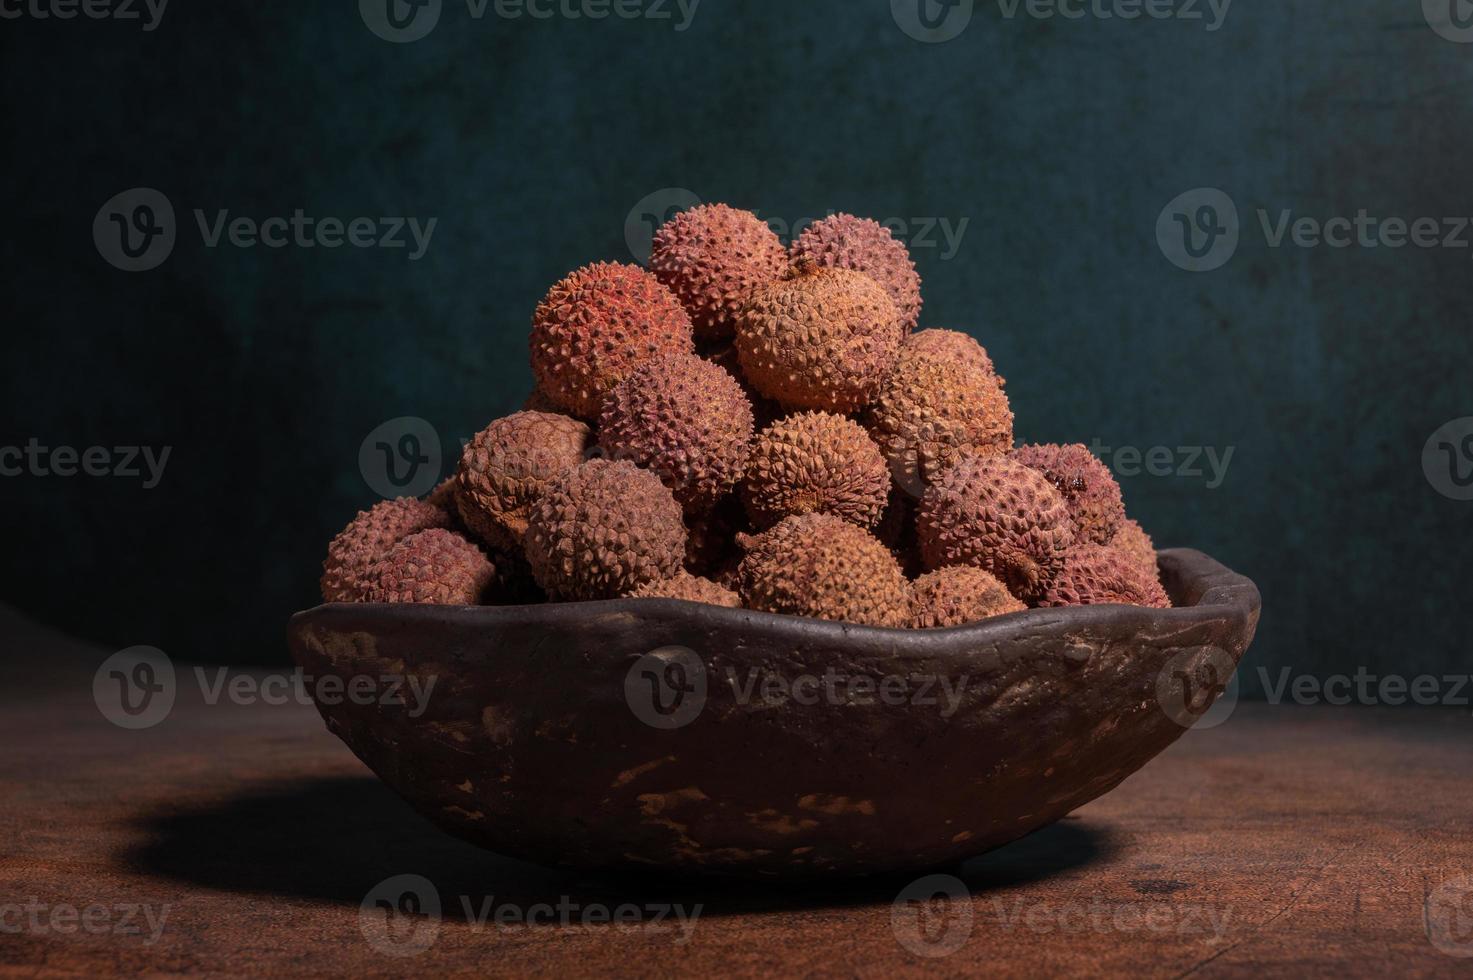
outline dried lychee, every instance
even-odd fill
[[[1116,603],[1168,609],[1172,604],[1156,577],[1145,574],[1131,557],[1112,547],[1095,544],[1088,544],[1069,550],[1064,565],[1041,600],[1040,606],[1057,607]]]
[[[589,426],[569,416],[524,410],[496,421],[474,437],[463,452],[457,473],[457,504],[460,517],[472,533],[493,548],[509,551],[519,550],[530,510],[551,482],[581,463],[591,437]]]
[[[367,511],[360,512],[330,543],[320,584],[324,602],[360,602],[368,586],[367,573],[371,566],[386,555],[392,547],[408,536],[432,528],[448,528],[452,522],[451,514],[429,502],[407,497],[379,502]]]
[[[1004,381],[998,375],[990,356],[979,342],[969,335],[959,331],[937,328],[928,328],[914,333],[904,342],[903,351],[912,351],[938,358],[966,363],[986,374],[998,377],[1000,385]]]
[[[897,310],[903,330],[908,333],[917,326],[922,303],[920,278],[906,246],[894,236],[890,229],[873,220],[840,213],[810,225],[793,243],[790,252],[795,261],[807,260],[824,267],[849,269],[866,274],[885,288]]]
[[[565,474],[552,484],[532,509],[523,546],[537,582],[554,599],[589,600],[619,597],[646,583],[672,577],[681,569],[688,541],[680,506],[658,476],[625,460],[592,459]]]
[[[1001,579],[1015,596],[1028,602],[1041,597],[1063,566],[1066,552],[1074,544],[1074,529],[1063,497],[1041,474],[1002,455],[966,457],[944,471],[923,495],[917,514],[917,531],[926,565],[932,569],[959,563],[983,568]]]
[[[479,547],[452,531],[436,528],[410,535],[396,545],[368,571],[364,601],[384,603],[415,603],[449,605],[479,605],[496,582],[497,569]]]
[[[982,569],[963,565],[945,566],[920,577],[912,586],[913,606],[911,628],[921,629],[953,627],[1008,613],[1023,611],[1028,607],[1011,594],[1003,583],[990,573]]]
[[[788,266],[787,251],[771,228],[750,212],[735,209],[723,204],[701,205],[677,215],[655,233],[649,265],[655,276],[675,294],[688,313],[698,336],[709,341],[730,337],[736,315],[752,290],[779,277]]]
[[[1159,580],[1159,570],[1156,550],[1150,536],[1137,521],[1128,518],[1122,521],[1109,545],[1126,555],[1145,573],[1150,577]]]
[[[778,613],[888,627],[904,627],[910,619],[910,587],[890,551],[870,533],[831,514],[809,514],[785,519],[764,533],[739,540],[747,552],[738,572],[744,604],[749,608]]]
[[[640,364],[663,353],[693,353],[694,345],[690,319],[674,295],[649,272],[634,265],[600,262],[579,269],[555,285],[536,308],[530,339],[531,363],[540,395],[569,413],[584,419],[595,419],[607,392]]]
[[[631,598],[670,598],[731,608],[740,608],[741,602],[736,593],[706,578],[681,571],[671,578],[659,580],[642,585],[629,594]]]
[[[1112,540],[1126,515],[1120,485],[1106,466],[1084,444],[1035,444],[1022,446],[1012,451],[1011,458],[1039,472],[1060,491],[1068,506],[1077,530],[1076,543],[1092,542],[1102,544]]]
[[[843,416],[819,412],[804,412],[791,415],[765,428],[755,441],[741,489],[742,500],[756,528],[766,528],[785,517],[809,513],[830,513],[868,529],[878,522],[889,498],[890,474],[881,452],[860,425]]]
[[[1007,397],[996,376],[963,361],[936,356],[921,351],[907,350],[864,417],[866,426],[887,459],[896,484],[915,496],[957,459],[966,456],[1008,452],[1013,443],[1013,417]]]
[[[637,368],[607,395],[600,418],[599,447],[612,458],[627,459],[656,473],[686,509],[697,512],[710,507],[732,490],[746,468],[754,424],[751,406],[739,383],[718,365],[691,354],[673,354],[655,358]]]
[[[807,264],[796,267],[788,276],[756,291],[736,322],[736,346],[745,378],[761,393],[790,409],[811,409],[845,414],[862,408],[876,397],[897,364],[903,332],[893,302],[875,281],[860,273],[842,269],[825,269]]]

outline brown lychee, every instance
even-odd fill
[[[723,204],[701,205],[676,215],[654,234],[649,268],[677,297],[688,312],[698,337],[709,341],[731,337],[735,316],[753,290],[781,276],[788,264],[787,251],[771,228],[751,212],[735,209]]]
[[[361,602],[368,585],[367,574],[370,568],[403,539],[418,532],[433,528],[448,528],[452,522],[451,514],[429,502],[407,497],[381,501],[366,511],[361,512],[330,542],[320,584],[323,602]]]
[[[482,550],[463,537],[449,530],[434,528],[408,536],[397,544],[368,571],[364,601],[383,603],[410,603],[452,605],[479,605],[497,580],[497,570]]]
[[[966,363],[984,373],[998,378],[999,384],[1004,383],[987,351],[974,337],[960,331],[937,328],[928,328],[914,333],[904,342],[903,351],[912,351],[933,357]]]
[[[1159,570],[1156,550],[1150,536],[1136,520],[1126,518],[1120,525],[1109,545],[1126,555],[1148,576],[1159,580]]]
[[[1057,607],[1115,603],[1170,609],[1171,603],[1157,577],[1146,574],[1131,557],[1114,548],[1091,543],[1070,550],[1063,567],[1041,599],[1040,606]]]
[[[670,598],[730,608],[741,608],[740,597],[734,592],[706,578],[681,571],[672,577],[644,584],[630,593],[630,598]]]
[[[866,274],[885,288],[896,308],[904,332],[910,333],[917,325],[922,304],[921,281],[907,247],[888,228],[873,220],[840,213],[809,225],[792,244],[790,254],[795,261],[807,260],[824,267],[849,269]]]
[[[840,415],[818,412],[802,412],[787,416],[764,429],[756,439],[741,488],[742,499],[755,527],[763,530],[787,516],[809,513],[831,513],[867,529],[878,523],[891,491],[889,470],[879,449],[860,425]]]
[[[923,495],[917,514],[917,532],[927,567],[932,569],[955,564],[968,564],[987,570],[1004,582],[1015,596],[1028,602],[1042,596],[1064,565],[1066,551],[1074,544],[1074,527],[1063,497],[1041,474],[1002,455],[965,457],[944,471]]]
[[[582,463],[591,437],[589,427],[581,421],[559,414],[525,411],[497,420],[473,438],[464,449],[457,473],[457,504],[460,517],[475,536],[496,550],[519,551],[530,510],[552,481]]]
[[[913,607],[911,627],[918,629],[944,628],[962,625],[995,616],[1026,610],[1027,606],[1011,594],[1003,583],[990,573],[982,569],[963,565],[954,565],[941,568],[920,577],[912,586]]]
[[[599,262],[577,270],[552,287],[535,311],[530,339],[531,364],[541,395],[572,415],[589,420],[596,418],[606,393],[640,364],[664,353],[691,353],[695,348],[690,320],[677,298],[648,271],[633,265]]]
[[[864,407],[878,395],[898,361],[903,331],[893,303],[882,287],[864,274],[842,269],[825,269],[807,264],[796,267],[788,276],[756,291],[736,322],[736,346],[744,375],[753,388],[791,410],[808,409],[846,414]]]
[[[680,506],[658,476],[625,460],[592,459],[555,480],[530,511],[524,547],[536,581],[553,599],[590,600],[622,596],[649,582],[673,577],[682,568],[688,539]]]
[[[749,608],[778,613],[886,627],[904,627],[910,619],[910,586],[887,548],[870,533],[832,514],[808,514],[787,518],[761,534],[738,540],[747,552],[738,572],[744,604]]]
[[[1084,444],[1032,444],[1019,447],[1012,451],[1011,458],[1039,472],[1060,491],[1068,506],[1077,530],[1077,543],[1091,542],[1103,544],[1113,539],[1126,515],[1120,486],[1108,468]]]

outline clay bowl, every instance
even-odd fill
[[[409,676],[430,696],[317,698],[327,725],[384,781],[441,828],[490,849],[540,863],[589,869],[631,867],[753,876],[809,877],[927,869],[980,854],[1044,826],[1109,791],[1176,740],[1215,699],[1252,639],[1261,607],[1255,584],[1197,551],[1163,551],[1161,572],[1176,609],[1104,606],[1022,612],[944,631],[898,631],[654,599],[509,607],[329,605],[296,615],[288,628],[293,656],[309,677],[374,678]]]

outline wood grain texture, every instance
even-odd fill
[[[969,890],[966,900],[894,912],[906,876],[801,888],[550,871],[489,854],[437,831],[371,776],[305,704],[206,704],[194,669],[179,665],[179,696],[172,714],[154,729],[126,733],[104,720],[91,700],[91,674],[106,655],[33,630],[20,637],[6,629],[10,644],[48,665],[41,675],[0,691],[0,905],[39,905],[39,929],[25,911],[0,918],[0,974],[50,976],[173,971],[229,974],[350,973],[361,975],[688,975],[719,971],[820,977],[916,975],[1087,976],[1120,971],[1147,976],[1467,976],[1470,960],[1444,954],[1428,937],[1426,902],[1473,873],[1470,721],[1463,711],[1278,707],[1244,703],[1219,728],[1192,732],[1122,786],[1052,827],[954,870]],[[366,939],[359,906],[376,884],[401,873],[423,876],[441,898],[442,916],[432,946],[414,958],[387,957]],[[131,906],[167,913],[156,943],[146,934],[59,932],[49,924],[52,909]],[[582,909],[625,904],[702,906],[688,935],[663,922],[581,925]],[[479,909],[527,909],[536,904],[575,906],[567,924],[498,926],[474,921]],[[922,957],[899,940],[918,923],[935,939],[965,940],[950,956]],[[1433,923],[1458,925],[1446,905],[1433,903]],[[1473,951],[1473,932],[1437,932]]]

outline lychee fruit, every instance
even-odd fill
[[[1171,603],[1157,577],[1145,574],[1131,557],[1112,547],[1095,544],[1086,544],[1069,551],[1062,569],[1054,579],[1040,601],[1042,607],[1059,607],[1114,603],[1170,609]]]
[[[720,367],[691,353],[660,356],[638,367],[609,393],[604,402],[598,435],[600,448],[612,458],[627,459],[656,473],[687,510],[699,511],[710,507],[732,490],[746,469],[754,425],[752,409],[738,381]]]
[[[464,449],[456,476],[458,513],[469,530],[490,547],[506,551],[519,550],[530,510],[552,481],[582,463],[592,435],[587,424],[561,414],[521,411],[496,421],[474,437]]]
[[[330,543],[320,584],[323,602],[361,602],[368,585],[367,574],[370,568],[387,554],[392,547],[410,535],[432,528],[449,528],[453,522],[450,513],[426,501],[406,497],[381,501],[368,510],[360,512]]]
[[[1064,565],[1066,551],[1074,544],[1074,528],[1064,498],[1041,474],[1002,455],[965,457],[943,472],[923,495],[917,513],[917,531],[926,565],[933,570],[947,565],[965,564],[983,568],[1002,580],[1013,594],[1026,602],[1041,598]]]
[[[655,233],[649,268],[677,297],[688,312],[697,336],[706,341],[731,337],[735,317],[752,290],[776,279],[788,266],[787,251],[771,228],[751,212],[735,209],[723,204],[702,205],[676,215]]]
[[[555,480],[531,510],[523,546],[537,583],[554,599],[589,600],[616,598],[647,583],[672,577],[682,568],[688,542],[680,505],[658,476],[625,460],[591,459]]]
[[[903,629],[910,619],[910,586],[888,549],[870,533],[832,514],[809,514],[787,518],[762,534],[738,539],[746,552],[738,573],[743,601],[748,608],[777,613]]]
[[[364,601],[380,603],[410,603],[469,606],[481,604],[497,580],[497,569],[482,550],[463,537],[451,531],[436,528],[419,532],[403,539],[368,571]]]
[[[762,394],[791,410],[806,409],[846,414],[864,407],[879,394],[898,361],[903,332],[893,303],[877,282],[858,272],[802,265],[784,278],[756,291],[736,322],[736,347],[745,378]]]
[[[879,449],[860,425],[843,416],[820,412],[803,412],[790,415],[765,428],[755,441],[741,489],[742,499],[755,527],[765,529],[785,517],[809,513],[831,513],[867,529],[878,523],[890,493],[890,472]]]
[[[606,393],[640,364],[664,353],[692,353],[694,344],[690,319],[676,297],[649,272],[635,265],[600,262],[580,268],[552,287],[534,313],[530,342],[531,363],[540,395],[574,416],[590,420],[596,418]]]
[[[940,359],[959,361],[970,365],[985,374],[997,377],[1000,385],[1004,383],[1003,379],[998,375],[993,361],[983,346],[974,337],[960,331],[937,328],[929,328],[913,333],[903,344],[903,353],[912,351]]]
[[[1026,610],[1027,606],[1011,594],[1005,585],[990,573],[982,569],[964,565],[954,565],[941,568],[922,576],[912,586],[913,606],[911,627],[917,629],[948,628],[981,620],[994,616]]]
[[[1125,517],[1125,509],[1120,486],[1108,468],[1083,444],[1035,444],[1018,447],[1012,451],[1011,458],[1039,472],[1060,491],[1068,506],[1077,530],[1076,543],[1092,542],[1104,545],[1113,539]]]
[[[643,584],[628,595],[632,598],[670,598],[730,608],[741,608],[740,597],[734,592],[706,578],[682,571],[670,578]]]
[[[810,225],[791,245],[790,253],[795,262],[807,260],[824,267],[850,269],[867,275],[885,288],[896,308],[903,331],[908,334],[917,326],[922,303],[920,279],[906,245],[897,239],[890,229],[873,220],[840,213]]]
[[[1159,580],[1159,569],[1156,551],[1151,537],[1137,521],[1128,518],[1122,521],[1114,536],[1110,542],[1110,546],[1126,555],[1148,576]]]

